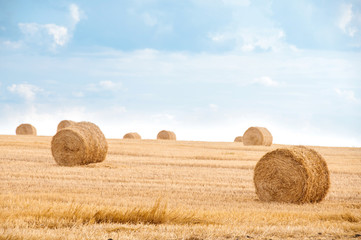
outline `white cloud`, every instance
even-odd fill
[[[356,103],[360,103],[361,101],[355,97],[355,93],[351,90],[342,90],[338,88],[335,88],[335,91],[337,95],[351,102]]]
[[[42,89],[41,89],[36,86],[29,84],[13,84],[7,88],[10,92],[18,94],[20,96],[28,101],[32,101],[35,99],[36,95],[36,93],[42,91]]]
[[[262,76],[264,77],[256,78],[251,82],[253,83],[260,84],[265,86],[270,87],[278,86],[279,84],[279,83],[273,80],[270,77],[266,76]]]
[[[171,114],[165,113],[161,113],[163,114],[155,114],[150,117],[151,119],[152,120],[156,122],[171,121],[175,120],[175,116]]]
[[[161,34],[168,33],[174,30],[172,24],[165,20],[166,16],[162,13],[161,12],[151,13],[146,12],[142,14],[140,14],[140,17],[143,21],[146,26],[151,27],[155,30],[155,34]]]
[[[345,4],[341,5],[341,13],[338,24],[339,28],[345,33],[349,32],[348,31],[347,27],[350,23],[352,19],[352,4]]]
[[[47,24],[45,25],[44,25],[49,35],[51,35],[53,38],[55,46],[56,45],[63,46],[68,42],[70,37],[68,31],[68,30],[66,27],[60,26],[53,24]]]
[[[25,36],[25,40],[26,42],[35,44],[40,46],[45,45],[49,45],[51,50],[55,50],[59,46],[64,46],[69,42],[70,36],[68,29],[66,27],[53,24],[48,24],[26,23],[19,23],[18,25],[21,31]]]
[[[76,4],[70,4],[69,11],[72,21],[70,25],[68,24],[64,26],[51,23],[47,24],[29,23],[19,23],[18,27],[25,37],[24,41],[29,44],[33,44],[39,46],[48,46],[50,50],[55,50],[59,47],[64,47],[70,40],[77,24],[81,19],[81,12],[79,8]]]
[[[192,0],[193,3],[204,6],[214,6],[219,7],[220,4],[222,4],[229,7],[246,7],[250,5],[252,1],[248,0]]]
[[[117,91],[122,89],[122,83],[120,82],[114,82],[109,80],[105,80],[97,83],[93,83],[88,85],[87,88],[88,91],[96,92],[103,91]]]
[[[70,4],[69,8],[71,17],[74,22],[73,23],[75,26],[81,19],[81,17],[79,7],[75,4]]]
[[[22,47],[22,43],[19,41],[12,41],[6,40],[8,41],[2,41],[1,44],[2,45],[6,47],[7,48],[14,49],[18,49]]]
[[[342,4],[340,7],[340,15],[337,24],[340,29],[346,34],[351,37],[355,37],[355,36],[359,31],[359,30],[361,23],[361,17],[360,13],[353,11],[353,5],[351,4]]]
[[[151,15],[148,13],[144,13],[142,16],[144,22],[147,26],[151,26],[151,27],[155,26],[158,22],[157,18],[156,17]]]
[[[209,108],[213,111],[218,111],[219,107],[218,105],[214,104],[209,104]]]
[[[238,6],[249,6],[250,4],[250,0],[222,0],[222,1],[225,5]]]
[[[76,91],[78,92],[72,92],[72,95],[75,97],[79,98],[84,97],[84,93],[80,91]]]

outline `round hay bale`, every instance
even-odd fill
[[[234,142],[243,142],[243,136],[237,136],[234,140]]]
[[[76,122],[69,120],[63,120],[58,124],[57,128],[57,132],[58,131],[66,127],[68,127],[74,124],[75,122],[76,124]]]
[[[138,133],[134,132],[130,132],[132,133],[128,133],[123,136],[123,139],[141,139],[141,137]]]
[[[78,122],[66,128],[59,130],[53,137],[51,142],[51,146],[52,154],[55,160],[59,165],[66,166],[82,165],[92,163],[100,162],[104,161],[108,150],[108,145],[106,139],[104,135],[97,125],[89,122]]]
[[[168,140],[176,140],[176,136],[174,132],[165,130],[163,130],[159,132],[157,136],[157,139]]]
[[[301,146],[289,148],[281,148],[267,153],[257,162],[254,172],[254,181],[256,193],[261,201],[271,201],[293,203],[309,203],[320,202],[327,194],[330,184],[329,172],[326,161],[319,153],[312,149]]]
[[[273,138],[270,132],[266,128],[262,127],[249,127],[251,128],[247,129],[243,136],[243,141],[244,145],[258,145],[271,146],[272,144]]]
[[[31,135],[35,136],[37,135],[37,131],[35,127],[30,124],[23,124],[19,125],[16,129],[16,135]]]

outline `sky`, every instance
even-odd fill
[[[236,136],[241,136],[251,126],[266,127],[272,134],[274,143],[282,144],[361,147],[361,0],[302,0],[298,1],[274,0],[114,0],[101,1],[0,0],[0,134],[15,134],[16,127],[22,123],[30,123],[37,128],[38,135],[55,135],[57,124],[62,120],[89,121],[98,125],[107,138],[121,138],[128,132],[137,132],[145,139],[154,139],[160,130],[173,130],[179,140],[208,141],[233,141]]]

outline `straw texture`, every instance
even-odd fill
[[[313,203],[322,201],[327,194],[330,184],[329,172],[326,161],[319,153],[312,149],[300,146],[289,148],[281,148],[267,153],[257,162],[254,172],[254,181],[256,193],[261,201],[271,201],[293,203]]]
[[[234,142],[243,142],[243,136],[237,136],[234,140]]]
[[[251,128],[247,129],[243,136],[243,141],[244,145],[258,145],[271,146],[272,144],[273,138],[270,132],[266,128],[262,127],[249,127]]]
[[[16,135],[31,135],[35,136],[37,135],[37,131],[35,127],[30,124],[23,124],[19,125],[16,129]]]
[[[82,165],[92,163],[100,162],[104,161],[108,150],[108,145],[104,135],[97,125],[89,122],[79,122],[67,127],[60,130],[54,135],[52,139],[51,146],[52,154],[56,162],[60,165],[67,166]]]
[[[176,136],[174,132],[165,130],[163,130],[159,132],[157,136],[157,139],[170,140],[176,140]]]
[[[141,139],[141,137],[138,133],[134,132],[130,132],[132,133],[128,133],[123,136],[123,139]]]
[[[57,132],[58,131],[66,127],[68,127],[74,124],[75,122],[76,124],[76,122],[69,120],[63,120],[58,124],[57,128]]]

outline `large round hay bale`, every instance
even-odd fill
[[[288,148],[281,148],[267,153],[257,162],[254,172],[254,182],[257,194],[260,200],[265,201],[271,201],[293,203],[312,203],[321,201],[327,194],[330,184],[329,172],[326,161],[324,159],[319,153],[312,149],[301,146]]]
[[[168,140],[176,140],[176,136],[174,132],[165,130],[163,130],[159,132],[157,136],[157,139]]]
[[[123,139],[141,139],[141,137],[138,133],[134,132],[130,132],[132,133],[128,133],[123,136]]]
[[[243,136],[237,136],[234,140],[234,142],[243,142]]]
[[[55,160],[59,165],[68,166],[80,165],[92,163],[100,162],[104,161],[108,150],[108,145],[106,139],[104,135],[97,125],[89,122],[79,122],[67,127],[62,129],[57,132],[53,137],[51,142],[51,146],[52,154]]]
[[[66,127],[68,127],[74,124],[75,122],[76,124],[76,122],[69,120],[63,120],[58,124],[57,128],[57,132],[58,131]]]
[[[16,135],[31,135],[35,136],[37,135],[37,131],[35,127],[30,124],[23,124],[19,125],[16,129]]]
[[[261,145],[268,146],[272,145],[273,138],[270,132],[266,128],[262,127],[249,127],[251,128],[247,129],[243,136],[243,144],[246,145]]]

